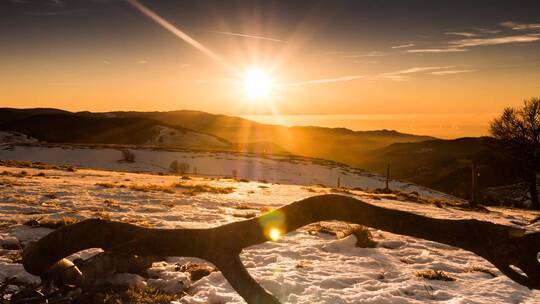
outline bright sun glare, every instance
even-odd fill
[[[278,241],[281,235],[281,231],[277,228],[272,228],[269,232],[269,236],[272,241]]]
[[[254,68],[247,71],[244,76],[244,88],[246,93],[249,97],[256,98],[264,98],[269,97],[272,87],[272,81],[270,77],[266,72],[258,68]]]

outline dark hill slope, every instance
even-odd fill
[[[48,115],[34,115],[0,124],[0,130],[19,132],[46,142],[57,143],[77,143],[133,145],[142,145],[152,142],[156,145],[162,145],[156,139],[160,136],[167,136],[172,132],[185,136],[185,145],[182,141],[182,136],[176,143],[168,145],[172,146],[205,148],[205,144],[210,148],[215,148],[212,143],[217,143],[219,147],[233,148],[230,143],[213,135],[206,134],[175,126],[169,126],[161,122],[147,118],[135,117],[92,117],[76,114],[50,114]],[[164,135],[159,133],[164,127],[171,131],[166,131]],[[198,138],[198,142],[193,143],[193,138]]]
[[[120,112],[98,113],[84,113],[88,115],[103,115],[121,117],[147,117],[171,125],[179,126],[216,135],[245,147],[249,143],[272,143],[294,154],[312,157],[317,157],[341,162],[356,166],[360,165],[361,154],[379,148],[398,142],[415,142],[432,139],[434,137],[411,135],[388,130],[368,131],[354,131],[344,128],[306,127],[289,127],[263,124],[241,118],[224,115],[211,114],[197,111],[181,110],[183,111],[159,112]]]
[[[60,114],[71,114],[71,112],[66,111],[58,109],[50,108],[38,108],[26,109],[4,108],[0,108],[0,124],[1,124],[37,115]]]
[[[364,157],[362,167],[375,172],[384,173],[386,169],[386,165],[390,162],[392,177],[408,180],[428,187],[465,198],[469,197],[471,184],[471,165],[473,160],[477,165],[480,175],[478,180],[480,189],[496,186],[511,184],[519,179],[521,171],[514,161],[502,152],[499,142],[489,136],[479,138],[461,138],[453,140],[435,140],[413,143],[397,143],[371,152]]]

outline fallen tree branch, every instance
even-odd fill
[[[489,261],[503,273],[513,280],[529,288],[540,289],[540,264],[536,256],[540,249],[540,233],[526,233],[522,230],[503,225],[475,220],[455,220],[430,218],[412,213],[375,206],[347,196],[335,195],[320,195],[297,201],[265,214],[259,217],[207,229],[152,229],[119,222],[91,219],[63,227],[47,235],[38,241],[27,246],[23,253],[23,265],[29,273],[42,276],[56,263],[63,258],[79,251],[90,248],[101,248],[106,251],[124,255],[155,256],[182,256],[202,258],[214,264],[223,274],[233,287],[248,303],[267,304],[279,302],[276,298],[261,287],[249,274],[241,262],[239,255],[244,248],[266,242],[277,231],[282,234],[288,233],[308,224],[321,221],[336,220],[359,224],[394,233],[425,239],[458,247],[473,252]],[[512,266],[518,267],[524,274],[514,270]]]

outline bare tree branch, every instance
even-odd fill
[[[284,234],[311,223],[328,220],[337,220],[364,225],[394,233],[430,240],[462,248],[475,253],[489,261],[511,279],[530,288],[540,289],[540,264],[537,259],[537,254],[540,250],[540,233],[530,233],[507,226],[475,220],[455,220],[430,218],[412,213],[375,206],[348,196],[334,195],[320,195],[297,201],[256,218],[207,229],[155,229],[139,227],[131,224],[95,219],[86,220],[79,223],[63,227],[47,235],[38,241],[25,247],[23,254],[23,263],[26,270],[33,274],[42,276],[59,260],[80,250],[97,247],[118,254],[146,256],[185,256],[202,258],[216,265],[238,293],[249,303],[275,304],[279,301],[259,285],[249,274],[240,261],[239,254],[245,248],[268,241],[268,232],[272,229],[278,229]],[[516,272],[510,265],[520,268],[526,275]]]

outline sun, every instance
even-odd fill
[[[249,97],[257,99],[269,97],[272,89],[272,80],[269,74],[262,70],[258,68],[253,68],[246,71],[244,75],[244,89],[246,93]]]

